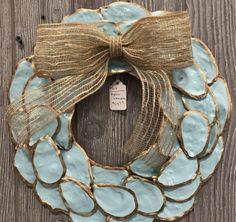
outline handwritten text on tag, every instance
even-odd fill
[[[111,110],[126,110],[127,108],[127,100],[126,85],[123,84],[120,80],[116,80],[110,87],[109,89],[110,107]]]

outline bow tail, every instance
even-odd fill
[[[131,73],[136,76],[141,80],[142,86],[142,100],[141,111],[138,119],[134,128],[133,132],[128,141],[123,147],[124,151],[128,153],[132,156],[135,156],[146,149],[150,147],[155,147],[156,150],[161,156],[166,157],[168,156],[176,140],[177,111],[176,103],[175,98],[168,75],[164,70],[153,71],[143,70],[134,66],[135,73]],[[151,160],[150,158],[150,162],[153,163],[156,161],[155,159]]]
[[[84,74],[69,76],[56,80],[45,86],[34,89],[26,93],[7,107],[6,118],[15,140],[20,145],[27,144],[33,136],[42,130],[44,130],[64,112],[71,110],[75,104],[97,91],[102,87],[108,75],[108,61],[94,73]]]

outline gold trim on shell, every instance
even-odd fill
[[[65,112],[71,116],[68,118],[67,119],[67,128],[69,140],[68,141],[68,147],[66,149],[59,144],[55,141],[56,145],[59,147],[60,147],[60,149],[64,151],[68,151],[72,148],[73,144],[74,138],[72,127],[72,121],[74,114],[75,108],[71,109],[71,111]],[[62,126],[62,124],[60,124],[60,128],[58,128],[58,129],[52,137],[55,140],[55,139],[57,135],[60,131]],[[63,114],[65,114],[64,112]],[[60,117],[59,118],[60,120]]]
[[[180,144],[181,147],[183,151],[187,157],[187,158],[191,159],[195,159],[201,157],[206,151],[209,143],[210,135],[211,126],[207,117],[202,112],[195,110],[189,110],[191,111],[186,111],[183,115],[179,121],[180,122],[179,126],[178,137]],[[185,147],[184,145],[182,133],[182,122],[186,116],[187,116],[191,113],[197,113],[202,116],[202,118],[206,120],[207,121],[208,131],[208,137],[206,142],[201,152],[193,157],[189,156],[188,152]]]
[[[84,157],[87,162],[88,166],[88,172],[90,179],[90,185],[94,183],[94,179],[93,177],[91,163],[89,157],[88,157],[86,152],[85,151],[75,140],[74,138],[73,140],[73,144],[76,145],[77,149],[80,149]]]
[[[128,192],[133,196],[135,207],[133,211],[128,215],[123,217],[119,217],[111,215],[101,208],[97,202],[98,208],[104,215],[109,217],[109,216],[115,219],[120,220],[124,220],[129,218],[136,214],[138,209],[138,204],[136,196],[134,192],[130,189],[129,189],[126,187],[118,185],[102,183],[96,183],[98,184],[93,184],[92,186],[92,190],[95,190],[97,186],[98,187],[108,187],[115,188],[127,191]],[[96,200],[96,197],[95,198]]]
[[[193,63],[193,67],[194,65],[198,70],[200,75],[203,77],[205,86],[204,89],[205,92],[203,94],[199,95],[194,95],[189,93],[182,88],[175,84],[174,85],[172,78],[174,77],[170,77],[171,79],[171,83],[172,87],[176,89],[184,95],[189,96],[189,97],[197,100],[197,99],[201,99],[205,98],[208,93],[208,87],[207,80],[205,74],[200,68],[198,64],[194,61]]]
[[[220,136],[220,132],[218,119],[215,123],[216,126],[217,124],[217,134],[215,140],[215,141],[208,152],[206,149],[205,153],[202,153],[204,154],[199,157],[199,159],[201,159],[209,156],[214,150],[217,144],[218,140]],[[211,126],[211,127],[215,127],[213,126],[215,125]],[[209,143],[208,144],[209,146]]]
[[[226,121],[223,129],[222,130],[222,135],[227,125],[227,123],[231,117],[232,116],[233,106],[232,100],[231,97],[228,86],[227,87],[227,83],[225,79],[222,75],[219,75],[214,81],[212,84],[213,85],[217,80],[221,80],[225,87],[227,96],[228,104],[228,111]],[[213,94],[214,96],[214,92],[212,92]]]
[[[17,62],[15,66],[15,70],[12,76],[11,75],[11,80],[8,86],[7,87],[7,93],[8,91],[7,96],[8,104],[11,104],[10,97],[10,90],[12,83],[15,78],[16,74],[16,71],[21,63],[25,61],[30,62],[32,65],[32,56],[28,56],[30,57],[26,57],[21,59]],[[7,125],[8,135],[11,142],[17,147],[20,145],[21,146],[27,145],[25,144],[18,144],[13,135],[12,132],[11,128],[9,123],[7,123]],[[33,71],[32,75],[34,73],[34,69]],[[23,90],[22,94],[24,92],[24,88]]]
[[[162,218],[159,216],[156,217],[156,219],[163,221],[163,220],[166,221],[174,221],[179,219],[183,217],[189,213],[193,210],[196,203],[196,199],[197,198],[193,197],[194,201],[193,199],[193,204],[191,208],[188,210],[182,213],[180,216],[172,217],[165,219],[167,218]]]
[[[66,18],[67,18],[74,15],[79,12],[93,12],[98,14],[98,16],[101,16],[101,20],[102,19],[102,15],[100,15],[99,11],[99,9],[89,9],[83,8],[79,8],[77,9],[73,12],[67,15],[62,18],[61,23],[64,23]]]
[[[89,159],[91,166],[91,167],[96,166],[102,168],[106,170],[110,170],[123,171],[127,172],[128,175],[130,173],[128,168],[125,166],[113,166],[105,165],[98,163],[91,159]]]
[[[217,115],[218,113],[218,109],[219,111],[218,105],[216,100],[216,96],[215,96],[209,86],[208,89],[208,94],[210,94],[213,100],[213,101],[215,107],[215,111],[214,118],[212,122],[212,123],[209,124],[214,125],[215,123],[218,119]],[[184,106],[184,108],[188,111],[198,111],[202,113],[204,115],[205,115],[202,111],[198,110],[192,109],[188,103],[188,101],[186,100],[191,99],[193,98],[185,96],[182,95],[181,97],[182,103]],[[203,97],[202,99],[204,99]],[[198,101],[197,99],[196,101]]]
[[[12,76],[11,75],[11,80],[8,86],[7,87],[7,93],[8,91],[7,97],[9,105],[11,103],[10,100],[10,90],[11,86],[16,74],[16,71],[19,66],[23,61],[27,61],[31,63],[32,65],[32,57],[34,56],[30,55],[32,56],[28,56],[21,59],[17,62],[15,66],[15,70]]]
[[[197,42],[204,48],[211,59],[213,64],[214,64],[215,68],[215,71],[213,80],[208,84],[210,84],[215,81],[215,80],[218,76],[219,72],[218,66],[216,62],[216,60],[208,46],[202,41],[199,39],[195,37],[193,37],[192,40]],[[201,69],[202,71],[206,76],[207,79],[207,74]],[[200,65],[199,66],[200,68]]]
[[[152,14],[152,12],[148,10],[139,4],[132,2],[117,1],[117,2],[110,3],[110,4],[103,6],[98,9],[101,14],[101,10],[104,8],[105,8],[115,5],[123,5],[125,4],[130,5],[134,5],[139,8],[144,10],[145,12],[146,10],[147,15],[151,16]]]
[[[182,200],[178,200],[171,198],[167,196],[166,195],[166,199],[170,202],[182,203],[186,202],[190,200],[194,197],[196,197],[196,196],[200,190],[202,188],[203,184],[200,172],[198,172],[198,176],[200,177],[200,182],[199,186],[195,192],[188,198]],[[188,183],[194,182],[192,181]],[[187,184],[186,184],[184,185],[189,185]],[[178,190],[178,187],[177,188]]]
[[[66,211],[62,209],[58,208],[53,209],[51,205],[46,201],[41,199],[41,198],[37,192],[36,189],[37,182],[41,182],[36,180],[35,183],[34,183],[32,188],[39,202],[44,206],[48,208],[51,212],[56,213],[63,213],[69,216],[69,211]],[[57,184],[56,184],[53,186],[57,186]]]
[[[58,184],[60,182],[61,178],[65,176],[66,172],[66,166],[63,159],[61,152],[60,148],[59,150],[58,148],[50,136],[46,136],[42,138],[33,146],[33,150],[32,163],[36,178],[44,185],[47,187],[49,187]],[[44,141],[48,141],[50,144],[54,149],[56,153],[60,160],[61,164],[63,168],[63,171],[60,179],[53,183],[48,183],[42,180],[39,175],[37,170],[34,164],[34,160],[35,152],[39,143],[43,142]]]
[[[158,186],[155,182],[144,178],[139,176],[134,175],[130,175],[132,176],[127,177],[123,183],[124,186],[126,186],[129,181],[133,179],[136,179],[146,183],[148,183],[156,187],[161,191],[162,195],[163,203],[161,208],[160,209],[160,210],[150,213],[148,213],[141,211],[138,209],[137,208],[137,213],[144,216],[155,216],[160,212],[163,210],[166,205],[166,197],[162,188]]]
[[[218,139],[218,141],[221,137],[222,138],[222,142],[221,153],[220,158],[213,171],[212,174],[211,174],[206,178],[208,179],[203,179],[201,174],[200,173],[201,180],[203,184],[203,185],[209,181],[212,177],[216,171],[219,167],[223,158],[224,154],[225,147],[224,146],[224,140],[222,136],[221,135]],[[201,161],[199,159],[198,162],[199,162]],[[200,165],[200,163],[199,163],[199,167]],[[206,156],[205,158],[207,158]],[[202,159],[204,159],[203,157]]]
[[[72,212],[75,214],[80,215],[78,216],[88,217],[92,216],[97,210],[97,203],[90,188],[87,185],[80,181],[71,177],[70,177],[64,176],[66,177],[61,178],[59,186],[59,192],[64,203],[69,212],[71,211]],[[63,183],[64,182],[72,182],[81,188],[90,198],[93,202],[94,204],[94,208],[89,212],[84,213],[86,212],[80,213],[82,212],[76,212],[71,209],[64,196],[61,187],[61,183]]]
[[[191,182],[196,179],[197,175],[198,175],[199,169],[200,168],[198,160],[196,158],[197,164],[197,169],[195,173],[192,178],[184,182],[173,185],[166,185],[159,182],[158,177],[155,179],[154,178],[154,182],[156,182],[160,187],[173,188],[177,188],[183,185],[185,185],[189,183],[190,182]],[[185,153],[184,152],[181,147],[180,147],[172,157],[164,164],[163,165],[160,171],[162,173],[165,169],[167,167],[171,164],[171,162],[175,160],[178,157],[176,156],[182,153],[187,157]]]
[[[35,180],[33,184],[32,182],[32,184],[25,179],[16,166],[16,161],[15,159],[16,155],[16,151],[15,154],[13,158],[14,158],[13,162],[14,168],[17,173],[22,179],[23,183],[24,183],[28,186],[27,187],[33,188],[34,186],[35,181],[37,181],[37,179],[35,175]],[[30,157],[31,162],[32,160],[32,152],[33,151],[29,150],[28,146],[24,145],[21,147],[16,147],[15,150],[17,151],[19,149],[27,149],[27,151]]]

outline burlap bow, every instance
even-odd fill
[[[153,145],[164,155],[168,155],[172,147],[176,136],[177,116],[177,111],[175,99],[169,78],[171,70],[188,66],[192,64],[191,32],[190,31],[189,18],[186,12],[174,12],[163,16],[155,17],[147,17],[139,20],[123,35],[116,37],[109,37],[93,25],[83,24],[45,24],[39,26],[37,40],[33,60],[35,71],[39,76],[50,77],[53,81],[46,86],[28,92],[22,96],[8,107],[7,118],[10,126],[14,133],[14,136],[19,144],[28,142],[30,137],[44,128],[56,117],[48,114],[41,107],[49,107],[56,111],[56,116],[67,111],[84,98],[95,92],[102,87],[109,74],[108,66],[111,59],[117,57],[122,57],[134,70],[130,73],[139,78],[142,84],[142,101],[141,112],[128,142],[124,145],[124,149],[130,153],[135,154]]]

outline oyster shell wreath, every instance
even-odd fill
[[[230,115],[232,106],[226,82],[220,74],[215,60],[211,52],[203,42],[196,38],[192,38],[192,44],[194,63],[191,67],[172,71],[172,85],[176,98],[178,109],[179,128],[175,144],[167,161],[155,168],[147,163],[150,156],[157,155],[152,148],[142,153],[136,158],[125,166],[121,167],[114,167],[104,166],[95,162],[88,157],[83,149],[73,138],[71,123],[74,111],[67,112],[54,119],[49,125],[32,136],[27,144],[20,146],[16,143],[15,166],[26,183],[32,187],[42,204],[49,206],[55,212],[63,212],[68,215],[73,222],[102,222],[106,221],[113,222],[117,221],[136,222],[150,222],[158,219],[171,221],[182,217],[192,210],[195,202],[195,196],[200,188],[213,174],[221,160],[224,148],[222,135],[226,122]],[[63,18],[62,22],[67,23],[77,22],[82,23],[93,23],[107,35],[116,36],[130,28],[135,21],[146,16],[158,16],[169,12],[165,11],[150,12],[138,5],[132,3],[118,2],[97,10],[79,9],[74,13]],[[11,104],[20,95],[35,88],[49,83],[50,79],[40,77],[34,74],[34,69],[30,56],[19,62],[10,87],[9,98]],[[113,61],[110,65],[110,73],[129,72],[129,66],[122,61]],[[47,107],[42,107],[48,115],[53,115],[55,111]],[[11,133],[13,141],[15,141],[14,133]]]

